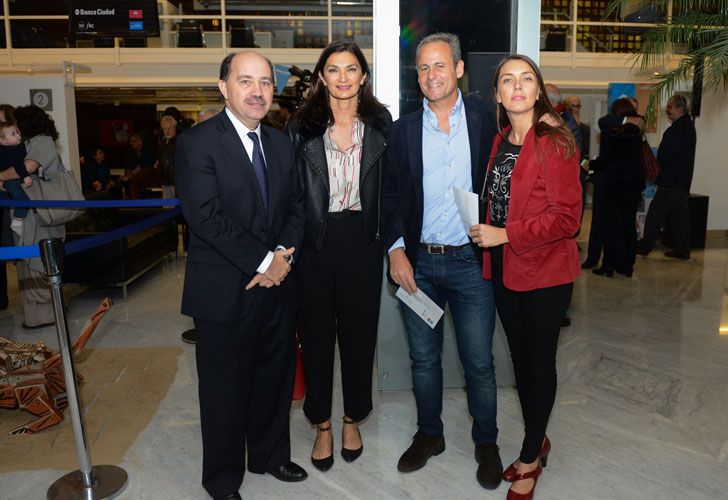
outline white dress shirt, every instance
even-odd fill
[[[253,132],[258,135],[260,147],[265,160],[265,153],[260,135],[261,131],[261,127],[260,122],[255,130],[251,130],[245,125],[226,107],[225,111],[228,117],[231,121],[237,133],[241,140],[251,162],[252,164],[253,149],[254,145],[252,139],[248,135],[249,132]],[[256,270],[260,274],[264,274],[270,265],[275,254],[269,250],[265,257]],[[277,249],[285,249],[284,247],[278,246]]]

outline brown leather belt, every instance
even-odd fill
[[[471,243],[468,243],[461,245],[456,246],[436,244],[418,243],[418,247],[427,251],[429,254],[436,255],[448,253],[452,251],[457,250],[464,248]]]

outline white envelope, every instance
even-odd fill
[[[444,311],[421,290],[419,288],[416,293],[411,295],[401,287],[397,290],[396,295],[403,303],[409,307],[433,329],[443,315]]]
[[[479,224],[479,214],[478,195],[474,193],[457,187],[453,187],[453,192],[454,200],[461,218],[465,225],[465,229],[469,233],[471,226]]]

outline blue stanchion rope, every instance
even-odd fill
[[[116,240],[148,228],[175,217],[181,213],[178,199],[155,199],[153,200],[122,200],[72,201],[26,201],[0,200],[0,207],[9,206],[26,206],[33,207],[42,206],[46,207],[91,208],[151,207],[166,206],[176,206],[173,209],[104,233],[65,243],[65,254],[72,254]],[[38,245],[29,245],[26,246],[0,247],[0,260],[14,260],[40,257],[40,251]]]

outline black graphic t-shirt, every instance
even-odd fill
[[[507,221],[508,215],[510,196],[510,184],[511,176],[521,149],[521,145],[513,145],[504,139],[499,146],[494,161],[492,168],[487,175],[486,184],[489,200],[490,224],[497,227],[505,227]]]

